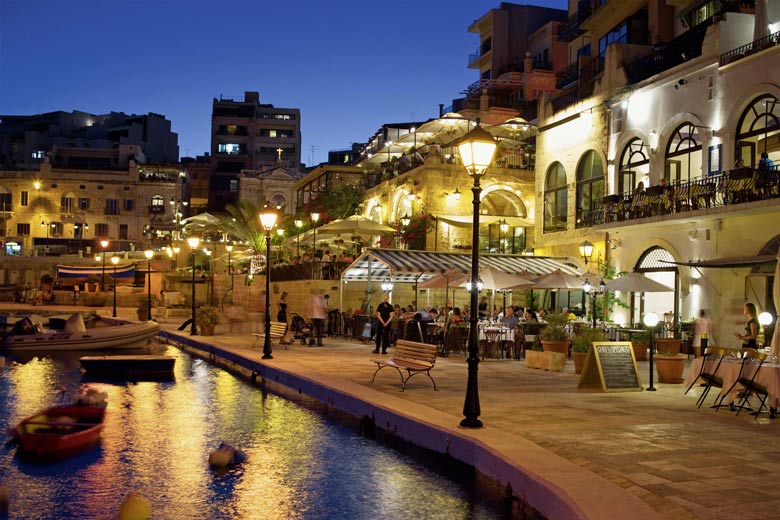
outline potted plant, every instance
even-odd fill
[[[91,275],[85,281],[85,290],[88,292],[97,292],[100,280],[97,276]]]
[[[646,361],[647,357],[648,347],[650,339],[650,334],[647,330],[642,332],[633,334],[631,340],[634,356],[636,361]]]
[[[574,361],[575,373],[580,374],[583,368],[585,357],[592,343],[606,340],[605,336],[602,330],[598,328],[588,328],[583,329],[581,333],[575,337],[572,343],[572,356]]]
[[[684,367],[687,356],[683,354],[673,353],[669,350],[661,350],[654,357],[659,383],[680,384],[683,382],[683,375]]]
[[[196,313],[196,327],[199,327],[201,335],[206,336],[210,336],[214,334],[214,327],[220,323],[220,316],[218,313],[216,308],[206,305],[199,307]]]
[[[657,338],[656,341],[656,352],[667,352],[672,355],[676,355],[680,353],[682,341],[680,339],[670,338]]]
[[[136,308],[137,316],[139,321],[148,321],[150,318],[148,305],[148,301],[146,297],[142,297],[138,299],[138,304]]]
[[[547,324],[542,330],[540,334],[543,347],[545,352],[557,352],[568,356],[568,350],[570,342],[568,333],[566,329],[568,322],[568,316],[564,314],[550,314],[545,317]]]

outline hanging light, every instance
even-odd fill
[[[457,187],[456,189],[452,195],[455,201],[459,201],[461,198],[461,192],[460,192]]]
[[[406,227],[410,225],[411,219],[407,212],[403,217],[401,217],[400,221],[402,225],[402,226]]]
[[[385,292],[391,292],[393,289],[393,284],[392,282],[389,278],[388,280],[382,283],[381,285],[381,289]]]
[[[587,265],[592,256],[594,247],[593,244],[586,240],[579,245],[579,251],[582,258],[585,264]]]
[[[590,293],[590,292],[592,288],[591,284],[587,278],[586,279],[583,285],[583,291],[586,293]]]
[[[599,284],[599,293],[601,294],[605,293],[606,289],[606,284],[602,278]]]
[[[484,285],[480,277],[477,282],[477,292],[481,291],[483,289]],[[469,280],[467,283],[466,281],[466,287],[467,291],[471,292],[472,288],[472,284]]]
[[[499,223],[501,232],[504,233],[506,233],[507,232],[509,228],[509,225],[504,218]]]

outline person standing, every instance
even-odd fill
[[[315,333],[316,341],[317,341],[316,346],[323,346],[322,338],[325,320],[327,316],[327,303],[322,295],[323,291],[319,289],[313,289],[310,301],[310,317],[312,321]]]
[[[380,345],[382,354],[387,354],[387,349],[389,346],[390,340],[389,340],[393,315],[394,311],[394,307],[389,302],[389,294],[385,293],[383,296],[383,301],[377,307],[376,315],[377,321],[376,339],[375,348],[371,353],[380,353]]]
[[[287,302],[288,292],[282,292],[278,304],[277,321],[283,323],[287,324],[287,306],[288,306]]]
[[[747,319],[746,321],[744,334],[735,333],[736,338],[743,341],[742,347],[745,348],[757,349],[757,339],[759,330],[759,326],[757,318],[757,312],[755,304],[749,302],[744,305],[743,309],[743,313]]]
[[[696,357],[700,357],[702,353],[701,351],[702,339],[710,347],[709,340],[711,325],[706,309],[701,309],[699,316],[694,323],[694,329],[693,342],[692,344]]]

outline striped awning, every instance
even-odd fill
[[[383,249],[368,249],[343,272],[342,279],[346,281],[367,281],[369,277],[373,280],[380,281],[387,279],[400,283],[412,283],[424,281],[442,272],[457,271],[464,273],[471,273],[471,254]],[[540,276],[559,270],[567,274],[576,275],[581,274],[578,269],[561,258],[503,254],[481,254],[480,259],[480,267],[490,266],[509,274],[530,274]]]

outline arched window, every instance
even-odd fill
[[[281,194],[274,194],[271,199],[271,203],[272,207],[279,209],[283,208],[286,206],[287,202],[285,197]]]
[[[634,293],[634,298],[631,303],[633,323],[640,323],[645,313],[654,311],[662,320],[665,314],[673,313],[675,330],[678,321],[679,309],[679,270],[674,263],[675,259],[669,251],[659,246],[653,246],[644,251],[635,265],[634,270],[668,287],[674,291],[662,292],[651,292],[645,293],[643,299],[640,293]]]
[[[575,227],[586,227],[594,225],[594,217],[600,209],[604,193],[604,169],[602,159],[595,150],[588,150],[582,157],[577,169],[576,216]]]
[[[648,148],[640,138],[633,138],[626,146],[621,155],[620,164],[617,180],[617,193],[632,192],[640,180],[649,173],[649,152]]]
[[[737,160],[741,158],[746,166],[757,167],[757,157],[762,153],[777,152],[777,143],[772,148],[771,137],[780,134],[780,102],[772,95],[767,94],[759,97],[744,111],[740,118],[737,126],[736,145]],[[776,164],[778,157],[772,157]]]
[[[555,162],[550,166],[546,175],[544,197],[544,232],[553,232],[566,230],[567,222],[567,190],[566,173],[563,165],[559,162]]]
[[[664,177],[668,183],[686,181],[701,175],[702,169],[702,148],[699,133],[699,129],[690,123],[684,123],[676,128],[671,137],[667,146],[665,158],[665,170]]]
[[[156,214],[165,214],[165,203],[163,197],[159,195],[156,195],[151,198],[151,213]]]

